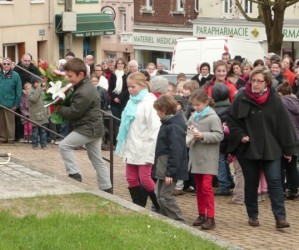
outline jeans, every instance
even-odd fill
[[[114,116],[120,119],[121,119],[121,116],[123,109],[121,106],[111,105],[111,107],[110,108],[113,115]],[[120,126],[120,121],[116,119],[114,119],[113,122],[114,126]]]
[[[69,121],[65,121],[62,125],[61,123],[61,127],[60,131],[61,130],[60,132],[63,137],[67,137],[68,135],[71,131],[71,126]]]
[[[109,173],[108,169],[101,155],[101,147],[102,139],[98,138],[88,137],[79,133],[72,131],[69,135],[60,142],[59,146],[61,155],[64,161],[65,166],[68,174],[72,174],[79,173],[80,170],[75,158],[74,149],[85,144],[85,145],[89,159],[96,171],[98,185],[101,190],[105,190],[112,187]]]
[[[230,192],[231,180],[230,182],[231,176],[230,169],[227,160],[226,154],[222,153],[220,153],[219,158],[218,174],[217,176],[218,180],[219,192]]]
[[[251,160],[247,159],[240,155],[238,155],[237,158],[241,166],[243,172],[245,183],[245,202],[248,216],[251,218],[258,218],[258,197],[257,193],[259,184],[259,171],[261,168],[264,172],[265,176],[268,186],[268,191],[270,196],[271,202],[272,211],[276,220],[279,219],[285,219],[286,213],[284,203],[284,197],[282,184],[281,177],[281,159],[271,160]]]
[[[37,126],[33,126],[32,129],[32,144],[33,148],[39,147],[38,146],[38,136],[40,140],[40,144],[42,148],[46,147],[47,137],[46,130],[43,128]],[[43,124],[43,126],[46,126],[46,124]]]

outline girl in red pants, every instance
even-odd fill
[[[212,186],[213,175],[217,175],[218,171],[219,150],[220,144],[224,137],[222,125],[220,119],[213,109],[208,105],[211,104],[211,100],[204,89],[198,89],[193,92],[190,98],[190,100],[195,111],[189,119],[187,123],[188,129],[187,140],[187,144],[190,148],[189,155],[189,166],[191,166],[191,173],[193,173],[195,178],[198,210],[198,217],[193,224],[195,226],[201,226],[202,229],[211,229],[215,227],[214,213],[214,196]]]

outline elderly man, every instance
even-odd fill
[[[0,73],[0,103],[1,105],[14,111],[16,110],[20,103],[22,92],[22,85],[21,80],[18,73],[14,72],[11,67],[11,61],[9,58],[5,58],[2,65],[2,69]],[[0,143],[14,143],[15,137],[15,115],[12,113],[0,107]]]
[[[86,55],[85,60],[86,64],[90,67],[90,75],[94,73],[95,68],[94,61],[94,56],[92,55]]]
[[[138,62],[135,60],[131,60],[131,62],[130,60],[128,64],[129,72],[129,73],[133,73],[138,71]]]
[[[158,98],[162,95],[165,94],[167,94],[168,90],[168,81],[165,77],[161,76],[155,76],[150,82],[150,88],[152,93]]]
[[[164,70],[163,69],[163,64],[161,63],[157,63],[157,75],[163,75],[168,74],[168,72]]]

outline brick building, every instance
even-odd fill
[[[192,36],[192,20],[197,19],[197,12],[195,2],[195,0],[166,0],[162,1],[148,0],[134,0],[134,19],[133,34],[126,36],[121,40],[131,43],[134,48],[135,58],[139,63],[141,68],[145,68],[148,62],[152,62],[156,63],[159,61],[163,63],[166,69],[170,69],[171,58],[174,45],[177,38]]]

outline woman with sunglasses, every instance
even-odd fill
[[[272,78],[270,70],[265,67],[258,67],[250,73],[249,82],[245,84],[245,89],[239,91],[230,107],[227,120],[230,131],[230,138],[227,152],[235,154],[241,166],[245,181],[245,201],[247,212],[249,219],[248,224],[254,227],[259,226],[258,196],[259,176],[260,168],[264,171],[268,186],[268,190],[271,201],[272,210],[276,223],[276,228],[285,228],[290,226],[286,219],[286,214],[284,202],[284,196],[281,178],[281,157],[285,157],[288,161],[292,161],[292,156],[298,152],[295,133],[288,114],[280,98],[272,87]]]

